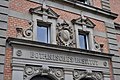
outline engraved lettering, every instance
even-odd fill
[[[62,55],[56,54],[50,54],[38,52],[32,52],[31,50],[30,54],[30,58],[40,60],[53,61],[54,62],[55,61],[56,62],[60,62],[74,64],[87,65],[94,66],[98,66],[98,61],[94,59],[84,58],[76,56],[63,55],[62,53]]]

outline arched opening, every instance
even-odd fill
[[[95,80],[97,79],[89,78],[83,78],[81,79],[79,80]]]
[[[53,78],[46,76],[45,76],[38,75],[33,77],[29,80],[55,80]]]

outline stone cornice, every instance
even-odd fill
[[[112,19],[116,19],[118,15],[119,14],[113,13],[114,12],[104,10],[93,6],[82,3],[77,3],[67,0],[51,0],[49,1],[53,1],[61,4],[68,4],[72,7],[74,7],[83,11],[85,11],[99,15],[101,15],[108,18]],[[43,0],[39,1],[40,0],[27,0],[30,1],[42,4],[43,2]],[[46,4],[49,6],[53,7],[54,6],[50,5]],[[47,2],[48,2],[48,1],[47,0]],[[62,3],[60,3],[60,2],[61,2]]]
[[[32,47],[48,49],[61,51],[64,52],[70,52],[68,53],[72,52],[71,53],[79,54],[80,52],[80,54],[93,56],[106,58],[110,58],[115,55],[111,54],[110,54],[98,52],[94,51],[81,49],[77,48],[68,47],[64,46],[60,46],[53,44],[48,44],[35,41],[21,39],[13,38],[9,37],[7,40],[7,44],[11,45],[11,46],[15,44],[16,45],[20,45]]]
[[[82,3],[77,3],[66,0],[63,0],[63,1],[71,4],[76,6],[77,8],[77,6],[82,8],[91,12],[94,12],[96,14],[100,14],[108,17],[113,19],[117,18],[118,14],[114,13],[113,12],[104,10],[90,5]]]

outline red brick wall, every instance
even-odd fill
[[[89,19],[97,26],[94,27],[94,31],[97,31],[102,33],[102,32],[106,33],[106,28],[104,22],[94,19]],[[103,48],[103,52],[108,53],[109,52],[108,49],[108,39],[103,37],[97,36],[95,36],[95,38],[96,42],[100,44],[104,44]]]
[[[12,80],[12,72],[11,63],[12,53],[12,49],[10,48],[6,48],[5,63],[4,70],[4,80]]]
[[[120,35],[118,34],[116,34],[116,36],[118,44],[120,44]],[[120,53],[120,46],[119,48],[119,55]]]
[[[16,31],[16,28],[19,28],[17,27],[25,29],[26,28],[29,26],[28,21],[26,20],[13,17],[9,17],[8,20],[8,25],[7,36],[10,37],[14,37],[15,39],[16,35],[17,32]]]
[[[93,6],[100,8],[102,8],[101,4],[101,0],[93,0]]]
[[[106,32],[106,28],[104,22],[97,20],[93,19],[89,19],[96,25],[94,29],[96,31],[102,32]]]
[[[69,21],[73,20],[71,19],[76,19],[80,17],[80,15],[72,13],[58,9],[54,8],[51,8],[59,15],[61,16],[58,18],[63,19]]]
[[[120,35],[116,35],[118,43],[120,43]]]
[[[28,13],[30,8],[34,8],[35,7],[40,6],[40,4],[35,3],[25,0],[10,0],[9,7],[10,9],[20,12],[24,13]]]
[[[118,15],[117,19],[115,19],[115,22],[120,23],[120,0],[109,0],[110,2],[111,11],[118,14],[119,16]]]
[[[95,36],[95,38],[96,42],[100,44],[104,44],[103,48],[103,52],[108,53],[109,52],[108,49],[108,39],[103,37]]]

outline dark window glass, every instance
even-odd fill
[[[39,25],[37,29],[37,37],[38,41],[46,43],[50,43],[50,30],[48,26]]]
[[[85,0],[77,0],[84,3],[87,1]]]
[[[42,76],[38,75],[34,77],[29,80],[54,80],[46,76]]]
[[[88,49],[88,34],[79,33],[79,47],[82,49]]]
[[[79,80],[94,80],[96,79],[88,78],[83,78],[81,79]]]

